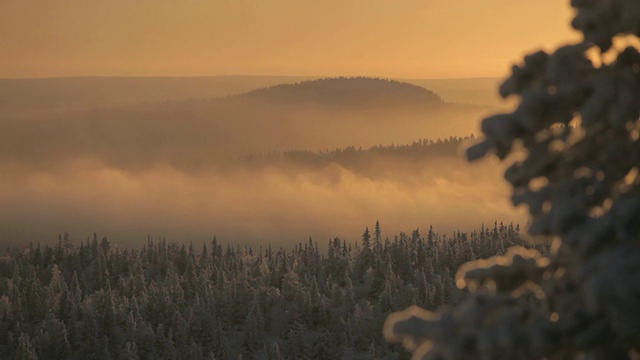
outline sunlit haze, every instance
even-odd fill
[[[470,166],[460,155],[479,133],[480,119],[513,105],[495,94],[500,81],[527,51],[552,48],[579,36],[567,25],[573,14],[566,2],[554,0],[525,1],[505,0],[471,1],[400,0],[340,1],[166,0],[58,1],[0,0],[0,204],[0,242],[50,241],[68,230],[76,239],[99,233],[120,244],[141,243],[150,235],[177,241],[208,241],[214,236],[232,243],[288,244],[308,239],[357,238],[379,219],[386,237],[433,225],[439,232],[468,231],[498,221],[526,224],[526,210],[511,207],[497,161]]]
[[[187,359],[324,360],[633,358],[640,360],[639,188],[640,0],[0,0],[0,359]]]
[[[470,0],[445,1],[435,0],[345,0],[307,1],[283,0],[264,1],[248,0],[135,0],[90,1],[82,0],[2,0],[0,4],[0,78],[111,75],[141,76],[170,75],[297,75],[312,76],[361,75],[412,78],[459,78],[505,76],[512,63],[533,47],[549,48],[577,36],[568,25],[572,13],[566,1],[548,0],[527,1],[505,0],[474,1]]]

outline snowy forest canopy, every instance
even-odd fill
[[[379,222],[371,231],[366,229],[360,242],[350,243],[335,237],[323,245],[311,239],[292,248],[257,248],[222,245],[215,239],[199,248],[150,238],[141,249],[121,249],[112,245],[106,237],[99,241],[97,236],[77,244],[65,233],[54,246],[31,244],[28,248],[8,247],[0,255],[0,357],[16,359],[234,359],[240,357],[254,359],[407,359],[408,355],[400,346],[387,344],[381,335],[384,319],[393,311],[413,304],[432,310],[440,305],[458,303],[466,294],[455,286],[454,276],[458,267],[468,261],[503,253],[510,246],[530,246],[520,237],[519,226],[496,224],[468,233],[439,234],[431,228],[425,234],[417,230],[383,238]],[[538,251],[548,254],[547,245],[535,245]]]

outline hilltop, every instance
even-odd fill
[[[349,78],[345,77],[337,77],[303,81],[295,84],[281,84],[251,91],[240,96],[245,97],[265,100],[270,102],[294,104],[307,103],[341,106],[366,106],[399,105],[403,106],[418,105],[438,105],[443,104],[443,100],[434,92],[423,87],[404,82],[387,79],[364,77]]]

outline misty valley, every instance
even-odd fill
[[[461,263],[500,254],[513,245],[533,247],[519,235],[526,214],[507,205],[505,185],[497,181],[503,166],[491,161],[470,165],[460,155],[475,139],[477,120],[498,106],[480,95],[492,81],[401,81],[372,78],[287,79],[246,77],[223,79],[57,79],[0,81],[0,90],[15,98],[0,105],[0,212],[0,295],[0,357],[70,359],[405,359],[408,355],[382,339],[383,320],[393,311],[414,304],[427,309],[459,302],[466,294],[456,287],[455,273]],[[446,97],[419,85],[441,86]],[[537,252],[548,253],[548,246],[536,245]]]
[[[470,94],[470,104],[449,102],[434,92],[410,83],[372,78],[337,78],[275,84],[252,90],[244,90],[265,78],[214,79],[204,84],[216,90],[217,97],[201,99],[194,95],[199,92],[206,96],[203,83],[190,79],[181,83],[174,78],[162,87],[162,78],[153,80],[112,79],[107,87],[104,79],[92,79],[42,80],[37,87],[29,80],[0,83],[3,93],[18,88],[26,106],[5,105],[6,114],[0,117],[0,215],[6,220],[0,225],[0,243],[53,242],[56,235],[67,231],[79,239],[95,232],[108,235],[113,242],[122,246],[143,244],[148,235],[179,241],[204,241],[215,236],[231,243],[288,245],[310,237],[321,239],[339,236],[351,239],[359,236],[362,226],[378,218],[393,232],[434,225],[445,231],[468,230],[495,220],[522,222],[524,214],[512,211],[504,197],[504,185],[497,181],[501,167],[496,163],[468,164],[459,156],[463,148],[472,142],[479,117],[496,109]],[[135,104],[132,90],[173,88],[178,89],[157,95],[152,91]],[[452,98],[459,100],[465,94],[485,92],[487,85],[473,82]],[[97,108],[60,111],[73,103],[105,105]],[[26,111],[39,98],[38,114]],[[163,96],[176,96],[176,100],[148,101]],[[117,96],[121,91],[128,95],[129,103]],[[455,81],[442,89],[461,86]]]

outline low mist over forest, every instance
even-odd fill
[[[496,109],[478,94],[491,80],[406,82],[369,78],[306,79],[265,77],[187,78],[91,78],[0,81],[0,90],[18,99],[0,104],[0,197],[0,216],[7,220],[0,224],[0,243],[51,242],[57,234],[67,231],[82,237],[97,232],[108,234],[114,243],[125,244],[143,243],[149,234],[177,241],[202,241],[216,236],[232,243],[251,244],[266,243],[289,244],[308,238],[357,237],[363,225],[378,218],[394,231],[437,224],[443,230],[469,229],[479,223],[489,223],[498,218],[507,221],[522,221],[524,215],[507,208],[502,184],[496,182],[501,166],[486,163],[470,166],[459,157],[460,149],[473,141],[478,118]],[[444,95],[415,84],[430,84],[443,90]]]

